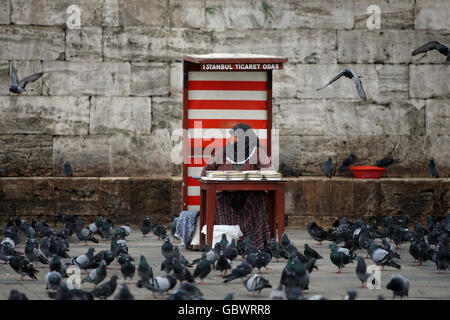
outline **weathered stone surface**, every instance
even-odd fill
[[[415,49],[432,40],[440,41],[445,43],[450,40],[449,33],[411,30],[338,30],[338,63],[373,63],[390,64],[388,63],[398,64],[408,63],[418,61],[422,63],[441,63],[445,60],[445,56],[439,59],[438,54],[436,55],[431,52],[425,56],[424,55],[412,56],[411,52]]]
[[[207,29],[221,30],[230,29],[236,29],[240,30],[249,29],[260,29],[264,27],[265,19],[264,13],[259,2],[256,0],[245,1],[231,0],[206,0],[205,7],[205,23]]]
[[[237,33],[233,30],[214,33],[215,40],[213,47],[213,52],[223,52],[240,53],[244,52],[259,53],[287,57],[291,63],[336,63],[336,32],[325,30],[308,30],[302,29],[290,30],[290,32],[281,32],[278,30],[264,30],[257,29],[253,30],[247,30]]]
[[[73,173],[73,177],[99,176],[107,176],[111,174],[110,139],[108,136],[103,136],[90,135],[86,136],[58,136],[53,139],[53,176],[64,176],[63,170],[63,166],[66,161],[70,161],[74,169]]]
[[[214,41],[212,36],[212,32],[208,31],[200,31],[195,29],[181,28],[172,28],[167,35],[167,57],[172,61],[181,61],[184,55],[193,54],[203,54],[210,53],[214,51],[213,46]]]
[[[324,135],[327,131],[326,124],[326,116],[325,112],[327,107],[327,101],[324,99],[317,100],[305,99],[276,99],[273,108],[273,113],[275,120],[275,128],[280,129],[280,135]]]
[[[172,133],[174,130],[182,128],[182,98],[164,97],[152,97],[152,127],[155,129],[163,129],[167,130]]]
[[[111,152],[110,175],[113,176],[170,176],[171,172],[171,148],[170,133],[162,129],[153,130],[151,135],[138,135],[134,136],[122,135],[115,135],[110,137]]]
[[[89,118],[89,102],[88,97],[54,97],[0,96],[0,121],[2,125],[0,128],[0,134],[42,134],[67,135],[88,134]]]
[[[340,0],[336,1],[330,0],[324,0],[318,1],[310,0],[304,1],[285,0],[274,3],[275,20],[271,23],[272,28],[281,29],[302,28],[317,29],[351,29],[354,25],[354,5],[353,1],[347,0]]]
[[[137,134],[141,135],[150,134],[151,130],[152,115],[151,100],[149,97],[93,97],[91,101],[90,113],[89,130],[90,134],[109,135],[117,133],[130,134]]]
[[[379,217],[380,213],[380,180],[376,179],[354,179],[352,180],[354,195],[354,211],[353,213],[357,216],[371,219],[375,219]],[[343,201],[343,199],[338,199],[338,201]],[[345,194],[344,197],[345,200]]]
[[[103,1],[102,12],[102,26],[119,26],[119,5],[118,0],[105,0]]]
[[[0,135],[0,168],[6,169],[8,172],[1,175],[5,176],[48,176],[52,175],[52,135]]]
[[[450,14],[450,8],[449,3],[445,0],[416,0],[416,12],[415,29],[421,29],[446,30],[450,29],[450,21],[447,19]]]
[[[75,13],[67,12],[69,7],[73,5],[77,6],[80,10],[79,18],[82,26],[100,26],[103,0],[36,0],[32,1],[24,0],[18,0],[16,1],[11,1],[11,19],[14,24],[21,25],[64,25],[68,22],[72,26]]]
[[[141,221],[148,215],[152,217],[152,223],[168,223],[171,211],[171,207],[170,203],[171,199],[171,178],[137,178],[130,178],[131,182],[131,211],[136,222],[137,221]]]
[[[0,0],[0,8],[2,8],[2,10],[0,12],[0,24],[10,24],[10,0]]]
[[[31,201],[33,198],[33,179],[27,178],[29,179],[12,177],[10,178],[0,178],[0,201]]]
[[[108,177],[99,179],[99,214],[103,216],[107,216],[117,223],[123,223],[129,221],[129,220],[134,221],[131,211],[131,183],[130,178],[112,178]]]
[[[327,98],[350,99],[360,99],[356,89],[354,81],[344,78],[338,80],[328,87],[316,92],[316,89],[322,87],[345,67],[351,68],[359,75],[363,77],[361,80],[368,100],[380,103],[385,103],[389,102],[393,99],[408,99],[408,67],[405,65],[368,65],[364,64],[352,65],[329,65],[323,64],[319,65],[303,64],[297,64],[297,98]]]
[[[450,69],[450,65],[441,64],[443,65],[409,65],[409,94],[411,98],[450,98],[450,84],[448,81],[442,80],[447,78]]]
[[[324,109],[315,111],[324,117],[326,126],[325,130],[328,135],[399,135],[424,135],[425,100],[395,100],[386,104],[370,104],[366,103],[361,100],[350,101],[346,100],[328,100]],[[313,125],[317,127],[323,120],[318,116],[316,121]],[[305,115],[311,115],[311,111],[305,109]]]
[[[66,60],[69,61],[85,60],[98,61],[102,61],[102,31],[101,27],[83,27],[83,28],[71,30],[67,30],[66,37]]]
[[[179,27],[200,28],[205,25],[205,5],[204,1],[188,0],[169,0],[169,11],[170,27]]]
[[[290,167],[296,172],[300,173],[301,154],[300,151],[300,137],[295,135],[279,135],[279,166],[282,162]]]
[[[170,96],[173,97],[180,97],[182,100],[183,88],[183,64],[179,62],[172,62],[174,63],[170,63],[170,77],[169,81],[170,85]]]
[[[431,99],[426,101],[426,135],[450,135],[450,100]]]
[[[167,59],[167,37],[168,31],[165,29],[157,27],[112,27],[103,29],[103,52],[105,61],[142,61],[163,60]]]
[[[169,81],[170,75],[168,63],[141,63],[135,62],[131,64],[131,95],[136,96],[169,96]]]
[[[384,30],[387,29],[414,29],[415,23],[415,0],[400,0],[396,1],[384,0],[374,2],[370,0],[361,0],[355,2],[354,12],[355,14],[354,29],[368,29],[367,22],[368,18],[374,13],[367,13],[368,7],[371,5],[377,5],[380,9],[381,24],[380,28]]]
[[[436,164],[437,162],[438,172],[440,177],[449,177],[450,173],[450,135],[434,136],[429,135],[425,137],[424,154],[425,155],[424,159],[428,164],[429,157],[434,157]],[[429,174],[427,171],[427,177]]]
[[[14,61],[14,66],[16,70],[19,80],[27,76],[41,71],[41,61],[20,61]],[[0,61],[0,95],[15,95],[9,92],[10,80],[10,75],[11,65],[10,61]],[[32,96],[41,95],[42,81],[42,76],[41,78],[32,83],[28,83],[26,87],[27,91],[21,93],[21,96]]]
[[[168,18],[167,14],[168,10],[168,1],[152,0],[118,0],[118,8],[119,26],[168,26]]]
[[[80,61],[74,62],[63,62],[65,61],[48,62],[44,61],[42,69],[45,73],[43,81],[43,95],[72,95],[77,96],[82,95],[103,96],[128,96],[130,93],[130,67],[129,63],[95,62]]]
[[[174,215],[178,216],[183,209],[183,205],[182,184],[182,178],[180,177],[172,177],[171,180],[171,214]]]
[[[296,65],[288,62],[283,64],[283,70],[278,70],[272,73],[273,79],[273,97],[278,98],[295,98],[297,89],[296,84],[297,69]]]
[[[0,25],[0,43],[2,43],[2,50],[0,50],[0,60],[8,60],[13,58],[15,60],[55,60],[65,53],[65,35],[63,29],[58,27],[44,27],[26,26]]]

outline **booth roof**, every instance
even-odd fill
[[[196,63],[203,63],[226,62],[259,62],[282,63],[287,62],[287,58],[279,56],[266,55],[258,54],[236,53],[210,53],[212,54],[192,55],[184,56],[184,60]]]

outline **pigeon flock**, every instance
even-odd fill
[[[438,273],[450,271],[450,212],[439,222],[428,215],[426,228],[416,221],[413,228],[408,228],[410,216],[406,215],[400,219],[391,216],[385,217],[379,226],[375,220],[368,224],[359,219],[353,223],[345,217],[336,220],[330,229],[323,228],[312,220],[307,225],[307,232],[320,246],[325,240],[329,242],[329,256],[323,256],[307,243],[298,248],[285,232],[280,243],[273,239],[261,249],[255,246],[251,237],[229,241],[224,233],[212,248],[206,244],[203,251],[198,253],[199,257],[189,261],[174,243],[179,241],[175,233],[178,218],[174,217],[168,228],[150,221],[148,215],[138,226],[143,239],[153,238],[160,243],[161,256],[157,257],[162,262],[159,275],[155,275],[150,262],[156,258],[143,255],[134,258],[130,255],[127,240],[132,231],[128,223],[116,228],[112,220],[100,216],[92,223],[86,226],[76,216],[58,213],[58,220],[65,226],[59,230],[53,228],[45,221],[32,220],[30,224],[20,217],[10,218],[4,229],[0,229],[3,238],[0,245],[0,257],[20,278],[45,279],[43,293],[56,300],[79,300],[108,299],[129,300],[134,299],[129,286],[134,285],[145,292],[150,291],[153,299],[188,300],[206,300],[201,289],[208,275],[215,275],[224,284],[241,282],[251,297],[260,295],[264,289],[269,299],[300,300],[323,300],[327,297],[316,295],[308,298],[306,294],[315,283],[311,279],[312,272],[319,272],[318,261],[329,259],[339,275],[351,265],[354,272],[355,283],[361,283],[362,289],[373,283],[366,259],[382,271],[386,268],[394,268],[400,274],[394,274],[385,287],[393,292],[393,298],[409,296],[410,280],[402,276],[402,258],[397,251],[400,245],[409,244],[409,254],[413,257],[417,267],[429,262],[434,264]],[[264,274],[274,262],[284,264],[278,283],[270,283]],[[87,244],[85,253],[77,256],[70,256],[70,240]],[[70,268],[78,268],[80,276],[80,287],[75,287],[70,279]],[[12,288],[9,299],[28,299],[24,293]],[[110,243],[109,249],[96,251],[96,245],[102,240]],[[350,288],[343,298],[351,300],[356,299],[358,293]],[[119,274],[107,275],[114,265],[118,266]],[[224,299],[234,299],[234,292],[224,292]],[[25,242],[24,252],[16,251],[16,245]],[[86,282],[94,285],[91,290],[81,288]],[[41,275],[41,270],[48,267],[47,273]]]

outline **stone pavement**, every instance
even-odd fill
[[[305,293],[306,298],[316,295],[322,295],[330,299],[342,299],[348,290],[352,289],[357,291],[359,299],[375,300],[380,293],[386,298],[391,299],[393,293],[385,288],[392,274],[400,274],[409,279],[410,283],[409,299],[450,299],[450,272],[437,274],[434,263],[427,261],[423,266],[415,267],[413,259],[408,252],[409,244],[402,245],[399,251],[402,260],[397,260],[402,267],[401,271],[388,266],[381,273],[381,290],[362,289],[355,273],[356,261],[343,269],[343,273],[336,274],[337,268],[330,262],[329,255],[328,241],[324,241],[322,245],[317,245],[315,241],[311,239],[305,230],[287,229],[286,233],[299,249],[303,253],[303,244],[308,243],[325,258],[318,261],[319,271],[314,271],[311,275],[309,289]],[[33,280],[28,277],[22,282],[18,281],[20,277],[8,264],[0,264],[0,299],[7,299],[11,289],[16,289],[26,294],[29,299],[48,299],[45,288],[45,276],[49,270],[47,265],[38,264],[38,280]],[[259,300],[267,299],[271,289],[264,289],[259,296],[253,297],[244,287],[241,281],[237,279],[230,283],[224,284],[217,271],[213,269],[206,279],[204,285],[198,285],[206,299],[222,300],[228,292],[233,291],[236,300],[246,299]],[[144,255],[152,266],[155,277],[165,273],[160,270],[160,265],[163,259],[160,249],[163,242],[157,240],[153,234],[143,239],[138,227],[134,225],[132,234],[127,239],[130,254],[138,261],[140,253]],[[268,279],[273,288],[277,286],[282,271],[287,261],[282,259],[277,263],[272,261],[269,265],[270,270],[263,270],[263,276]],[[151,291],[143,288],[138,288],[133,284],[128,285],[136,299],[153,299]],[[82,243],[77,245],[73,244],[75,237],[72,238],[69,256],[74,257],[86,252],[88,247]],[[120,283],[124,281],[117,263],[113,262],[109,267],[106,281],[113,274],[119,274],[118,289]],[[193,251],[183,248],[180,243],[176,242],[181,252],[191,261],[202,254],[198,251]],[[102,242],[98,244],[91,243],[97,252],[110,247],[110,242]],[[93,289],[93,284],[83,283],[81,289],[88,290]],[[17,247],[18,251],[23,252],[24,246],[23,240]],[[241,258],[239,257],[233,262],[233,266],[237,265]],[[372,265],[371,260],[366,260],[367,265]],[[82,277],[86,277],[86,272],[82,270]],[[134,280],[138,280],[137,271]]]

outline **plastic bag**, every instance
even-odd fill
[[[220,242],[220,241],[224,232],[228,240],[230,243],[233,238],[237,241],[239,238],[243,236],[243,235],[240,229],[239,225],[214,225],[213,236],[212,247],[214,247],[215,243]],[[206,225],[204,225],[201,232],[206,235],[207,234]]]

